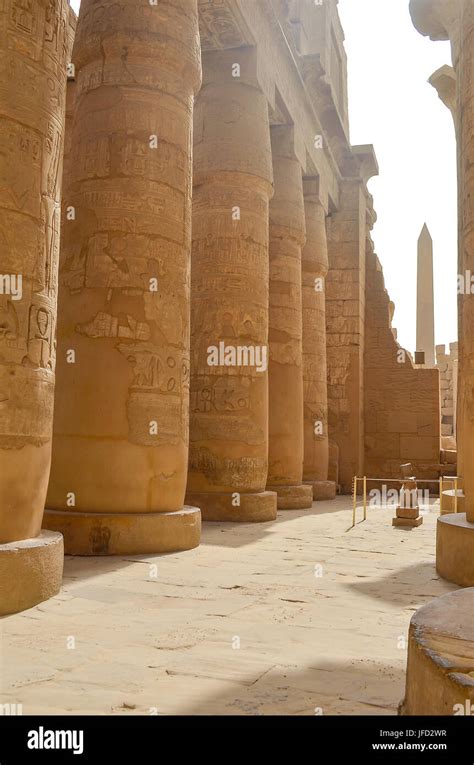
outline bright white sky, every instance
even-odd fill
[[[436,69],[451,62],[449,42],[432,42],[418,33],[411,23],[408,0],[339,0],[339,10],[346,38],[345,45],[348,58],[351,140],[353,144],[373,143],[379,163],[380,175],[369,182],[378,219],[373,231],[376,250],[384,269],[386,287],[396,307],[393,325],[398,329],[398,341],[411,352],[416,348],[416,274],[417,240],[424,221],[430,230],[434,243],[435,338],[436,344],[453,342],[457,338],[456,287],[457,261],[457,195],[455,134],[451,115],[427,80]]]
[[[380,175],[369,182],[378,218],[373,233],[376,249],[384,269],[386,287],[396,306],[394,324],[397,328],[399,342],[410,351],[415,351],[416,333],[416,272],[417,238],[425,221],[434,240],[435,326],[436,343],[449,343],[457,339],[456,290],[457,256],[457,210],[456,145],[451,115],[427,81],[430,75],[444,63],[451,63],[449,43],[434,43],[418,34],[411,22],[407,0],[339,0],[339,10],[346,37],[346,49],[348,57],[351,140],[353,144],[373,143],[380,167]],[[71,0],[72,7],[77,11],[81,0]]]

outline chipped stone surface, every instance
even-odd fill
[[[395,715],[404,692],[407,636],[412,613],[434,597],[457,589],[435,575],[434,542],[437,505],[424,514],[424,525],[413,531],[391,528],[392,509],[369,508],[367,522],[360,522],[362,510],[358,507],[358,524],[352,529],[351,499],[339,496],[333,501],[314,503],[313,510],[286,511],[272,524],[205,524],[201,546],[192,551],[158,557],[66,558],[64,588],[58,596],[24,613],[1,620],[0,702],[22,703],[24,713],[145,714],[155,710],[160,714],[294,714],[378,714]],[[75,638],[75,649],[67,649],[67,639]]]

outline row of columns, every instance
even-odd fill
[[[49,29],[45,29],[45,58],[31,102],[20,103],[6,77],[2,79],[4,101],[19,113],[9,116],[10,194],[2,205],[4,220],[12,222],[9,250],[0,270],[24,274],[26,294],[17,307],[8,296],[2,296],[0,334],[1,428],[2,470],[0,489],[0,561],[5,560],[2,544],[39,536],[51,455],[56,309],[60,225],[61,247],[53,455],[44,526],[64,535],[66,552],[81,554],[127,554],[189,549],[199,544],[201,511],[203,519],[265,521],[275,518],[277,508],[309,508],[320,483],[327,492],[328,451],[325,346],[324,276],[328,268],[324,208],[316,181],[304,181],[291,126],[270,126],[267,98],[260,86],[257,48],[204,54],[204,84],[194,107],[201,80],[197,0],[168,0],[157,7],[126,0],[118,7],[110,0],[82,0],[72,59],[75,69],[60,224],[59,198],[65,113],[66,64],[70,56],[65,40],[55,39],[54,73],[58,95],[50,96]],[[32,179],[27,212],[12,173],[20,159]],[[8,13],[1,13],[1,44],[8,49]],[[57,2],[56,32],[68,7]],[[36,150],[32,133],[45,135],[41,150]],[[46,26],[43,4],[34,3]],[[192,178],[194,121],[194,189]]]

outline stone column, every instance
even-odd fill
[[[305,242],[305,216],[301,165],[295,154],[293,128],[285,126],[276,126],[271,131],[274,177],[274,195],[270,204],[270,287],[269,342],[270,354],[269,373],[269,461],[268,488],[278,492],[278,509],[308,508],[312,506],[312,487],[303,484],[303,466],[304,444],[302,338],[302,248]]]
[[[53,461],[48,500],[47,523],[64,532],[66,552],[78,554],[128,554],[189,549],[200,543],[200,512],[195,508],[183,508],[188,451],[191,192],[193,99],[200,86],[200,56],[196,0],[162,0],[156,6],[131,0],[82,0],[73,57],[76,73],[75,113],[72,127],[70,173],[64,184],[68,195],[61,256],[58,346],[58,383],[55,413]]]
[[[195,168],[193,202],[191,388],[190,456],[187,499],[200,507],[204,520],[268,521],[276,518],[276,494],[265,490],[268,468],[268,209],[272,188],[272,171],[267,100],[259,85],[257,49],[251,48],[206,53],[203,58],[204,84],[196,105],[195,126]]]
[[[340,193],[340,209],[328,218],[329,271],[326,281],[328,396],[328,413],[330,434],[339,446],[339,479],[342,493],[351,493],[353,477],[363,475],[364,455],[364,369],[366,220],[367,199],[363,183],[360,179],[341,182]]]
[[[434,40],[450,40],[453,53],[453,65],[456,76],[456,108],[452,109],[455,122],[458,147],[459,203],[459,245],[458,270],[461,275],[474,271],[473,199],[474,193],[474,6],[471,0],[411,0],[410,9],[414,24],[421,34],[428,35]],[[437,570],[444,578],[465,586],[474,586],[474,477],[470,468],[474,454],[474,408],[472,392],[474,388],[474,296],[468,292],[462,295],[458,305],[461,311],[459,323],[459,370],[458,393],[457,433],[462,452],[461,466],[464,490],[464,505],[466,512],[452,513],[440,516],[437,526]],[[451,99],[454,91],[452,85],[448,91]]]
[[[433,368],[435,364],[434,348],[435,344],[434,319],[433,259],[433,240],[425,223],[418,240],[417,265],[417,302],[416,325],[416,350],[424,352],[424,367]]]
[[[304,180],[304,195],[306,230],[306,243],[302,250],[303,360],[304,432],[304,454],[303,479],[313,487],[313,500],[334,499],[336,490],[336,482],[328,480],[329,458],[327,400],[326,325],[325,296],[325,279],[328,269],[328,259],[326,229],[326,209],[320,198],[319,179]]]
[[[65,111],[66,69],[70,53],[68,42],[70,11],[66,0],[49,3],[33,0],[25,7],[10,0],[0,8],[0,179],[0,227],[2,234],[0,261],[0,615],[26,609],[56,594],[61,584],[63,560],[63,542],[61,534],[41,530],[51,459],[55,371],[55,346],[61,182]]]

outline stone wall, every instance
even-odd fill
[[[435,479],[439,476],[440,440],[439,397],[439,374],[437,369],[415,368],[410,355],[396,342],[396,334],[391,326],[393,305],[385,288],[382,268],[377,256],[369,251],[366,262],[365,343],[364,372],[365,474],[371,477],[400,478],[400,464],[407,462],[413,463],[416,478]]]
[[[440,395],[441,417],[441,437],[456,437],[456,408],[457,386],[458,360],[458,342],[449,343],[449,353],[446,353],[446,349],[444,345],[436,345],[436,365],[440,374]]]

